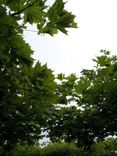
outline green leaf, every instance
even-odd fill
[[[62,32],[67,35],[67,31],[68,32],[65,28],[64,26],[58,25],[57,24],[57,28]]]
[[[2,6],[0,6],[0,17],[7,15],[6,14],[6,8]]]
[[[32,7],[31,7],[25,10],[24,19],[25,19],[25,23],[28,22],[31,24],[36,23],[41,23],[42,20],[45,15],[44,11],[42,10],[45,9],[42,5],[42,7],[38,6],[34,6]]]
[[[76,92],[79,94],[83,94],[88,88],[90,86],[90,82],[87,78],[83,77],[81,77],[79,81],[78,80],[78,84],[74,87],[76,88]]]
[[[46,33],[52,36],[55,34],[57,34],[58,31],[57,28],[54,27],[48,24],[48,25],[43,28],[40,32],[41,33]]]
[[[54,22],[61,13],[62,12],[64,8],[64,4],[66,4],[62,1],[64,0],[58,0],[60,1],[56,0],[55,0],[54,4],[50,7],[47,13],[48,13],[49,20]]]
[[[11,26],[17,27],[18,26],[17,22],[10,16],[7,15],[0,17],[0,22],[1,24],[5,24]]]
[[[68,28],[73,26],[77,24],[73,22],[75,17],[75,16],[70,13],[69,13],[66,11],[65,10],[62,14],[62,16],[61,14],[59,18],[56,23],[58,25],[60,25],[65,27],[69,27]]]

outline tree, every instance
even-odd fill
[[[102,55],[93,60],[96,64],[95,68],[91,70],[86,70],[86,69],[81,72],[82,76],[79,78],[74,77],[74,81],[61,75],[58,77],[61,82],[58,88],[59,102],[61,98],[63,103],[63,104],[67,104],[71,100],[75,102],[78,106],[70,107],[66,108],[60,107],[58,111],[60,116],[51,118],[48,123],[48,130],[49,136],[51,140],[55,140],[59,139],[64,140],[68,142],[75,141],[82,146],[89,147],[95,142],[102,140],[106,137],[110,135],[117,135],[117,112],[116,114],[117,106],[116,104],[117,100],[117,56],[110,56],[110,51],[102,50]],[[69,89],[68,84],[72,84]],[[64,86],[67,85],[67,87]]]
[[[40,138],[41,127],[44,126],[47,118],[47,115],[51,113],[55,102],[55,96],[56,84],[54,81],[54,77],[51,70],[45,65],[41,65],[38,61],[35,65],[32,56],[33,52],[30,47],[25,41],[23,37],[23,32],[27,30],[27,22],[31,25],[35,24],[37,28],[38,34],[42,33],[46,33],[53,36],[55,34],[59,31],[61,31],[66,34],[67,34],[66,28],[74,27],[75,28],[77,27],[74,21],[75,16],[70,13],[64,9],[65,3],[61,0],[60,1],[56,0],[50,7],[46,5],[47,0],[0,0],[0,115],[1,113],[0,122],[0,146],[4,146],[10,149],[15,143],[19,142],[23,142],[32,144]]]
[[[78,104],[82,106],[85,110],[89,112],[88,115],[89,115],[88,119],[89,119],[88,123],[91,127],[92,133],[95,139],[100,140],[108,136],[109,135],[116,135],[117,133],[117,128],[116,130],[117,124],[117,115],[116,111],[117,107],[116,103],[117,99],[117,56],[110,56],[110,52],[105,50],[100,50],[103,54],[95,59],[93,60],[97,63],[94,70],[83,70],[82,72],[83,76],[80,79],[77,86],[76,87],[76,92],[82,95],[81,97],[77,99]]]

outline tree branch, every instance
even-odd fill
[[[11,16],[13,16],[17,15],[21,13],[27,9],[31,7],[39,1],[37,0],[32,3],[26,6],[20,10],[16,12],[11,14]]]

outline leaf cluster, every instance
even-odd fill
[[[61,0],[60,1],[56,0],[55,1],[51,6],[47,6],[46,4],[47,0],[17,0],[19,1],[11,0],[2,0],[0,3],[1,7],[0,8],[0,12],[1,16],[0,19],[1,23],[11,25],[9,26],[17,27],[18,30],[22,31],[26,30],[27,24],[28,23],[31,25],[35,24],[37,28],[39,34],[42,33],[46,33],[52,36],[58,33],[58,30],[66,34],[67,34],[67,32],[66,28],[77,28],[77,24],[74,22],[75,16],[71,13],[64,9],[65,5],[65,3]]]

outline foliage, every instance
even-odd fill
[[[1,107],[0,112],[2,117],[1,122],[1,127],[0,131],[1,137],[1,145],[5,145],[6,144],[10,146],[18,141],[18,142],[23,141],[25,141],[31,144],[40,138],[41,128],[42,125],[44,125],[47,117],[48,111],[52,109],[52,102],[54,102],[54,92],[55,84],[53,81],[54,78],[51,72],[46,66],[41,66],[38,62],[32,69],[28,67],[27,73],[24,67],[19,69],[16,68],[11,66],[7,63],[6,67],[4,62],[4,68],[1,69],[1,81],[4,81],[1,85]]]
[[[86,70],[86,69],[81,72],[82,76],[79,78],[74,77],[74,81],[66,78],[65,76],[61,75],[58,77],[60,81],[58,90],[59,96],[59,102],[61,98],[64,105],[69,102],[68,97],[69,96],[71,101],[74,101],[77,105],[77,106],[66,108],[68,107],[60,107],[58,110],[59,116],[50,118],[47,129],[50,137],[52,141],[56,141],[60,139],[68,142],[75,141],[81,146],[90,147],[93,143],[97,141],[102,140],[109,135],[117,135],[117,112],[116,114],[117,106],[116,104],[117,100],[117,56],[110,56],[110,51],[102,50],[102,55],[97,57],[94,61],[96,64],[95,68],[91,70]],[[68,84],[72,84],[69,89]]]
[[[85,156],[85,153],[82,148],[78,148],[74,145],[76,144],[71,143],[67,143],[63,142],[64,143],[59,142],[59,143],[50,144],[44,148],[42,154],[43,152],[42,156],[56,156],[54,155],[59,156]]]
[[[33,52],[31,48],[25,41],[23,37],[23,32],[27,30],[27,24],[34,25],[34,23],[37,27],[38,33],[47,33],[52,36],[58,32],[59,30],[66,34],[67,32],[66,28],[76,27],[76,23],[74,21],[75,16],[70,13],[64,9],[65,3],[61,0],[60,1],[56,0],[51,6],[47,6],[47,0],[1,0],[0,3],[0,115],[1,113],[0,122],[0,146],[5,147],[8,151],[16,142],[23,142],[31,144],[39,140],[42,126],[44,127],[46,125],[46,121],[48,117],[53,111],[53,105],[51,105],[55,103],[55,98],[56,84],[54,81],[54,77],[51,70],[45,65],[41,65],[38,61],[35,65],[32,56]]]
[[[57,33],[58,31],[59,30],[66,34],[67,34],[67,32],[66,28],[71,28],[69,27],[76,28],[77,26],[77,25],[74,21],[75,16],[73,15],[69,12],[64,9],[65,2],[64,4],[63,0],[55,0],[54,4],[50,5],[52,6],[47,6],[46,2],[49,2],[46,0],[20,0],[16,1],[12,0],[1,0],[0,5],[0,11],[1,13],[0,22],[4,28],[4,24],[8,25],[15,28],[16,30],[21,32],[22,31],[26,29],[26,24],[28,23],[32,25],[32,24],[36,24],[38,31],[39,35],[41,33],[47,33],[53,36],[53,35]]]
[[[75,86],[77,78],[75,74],[72,74],[66,77],[65,75],[61,73],[60,75],[59,73],[56,79],[59,80],[59,84],[58,82],[57,87],[56,93],[57,99],[58,104],[69,104],[67,103],[71,101],[74,100],[74,93],[76,96],[75,91]]]
[[[30,146],[26,145],[17,145],[9,152],[5,152],[5,156],[56,156],[54,155],[59,156],[87,156],[86,153],[83,148],[77,148],[74,143],[70,143],[60,142],[58,143],[50,144],[44,147],[40,147],[37,145]]]
[[[101,142],[99,142],[97,143],[92,146],[92,156],[116,156],[117,154],[117,140],[112,138],[110,138],[105,140]]]
[[[116,126],[117,128],[117,112],[116,114],[117,107],[116,103],[117,99],[117,57],[115,56],[109,56],[110,52],[105,50],[100,51],[103,53],[102,55],[97,57],[95,61],[96,63],[95,69],[91,70],[83,70],[82,73],[83,75],[78,82],[78,84],[76,87],[76,92],[82,96],[76,100],[78,104],[78,105],[83,107],[85,111],[84,110],[85,115],[87,112],[87,121],[89,128],[89,133],[91,137],[91,134],[93,138],[97,140],[101,140],[109,135],[116,135],[117,131]],[[79,91],[79,87],[80,85],[80,89]],[[86,86],[86,88],[83,87]]]
[[[27,146],[29,145],[18,145],[14,146],[14,148],[9,152],[5,152],[5,156],[56,156],[54,155],[59,156],[116,156],[117,154],[117,140],[113,138],[109,138],[102,141],[96,143],[92,145],[91,149],[86,150],[82,147],[78,147],[73,143],[60,142],[56,143],[51,143],[44,147],[39,147],[39,145]],[[1,156],[3,156],[1,152],[0,155]]]
[[[13,150],[7,155],[10,156],[41,156],[41,148],[39,146],[35,145],[36,146],[21,145],[17,145],[14,149],[15,150]]]
[[[96,64],[94,69],[90,70],[85,69],[81,72],[82,74],[79,79],[74,73],[67,77],[63,74],[59,74],[55,79],[55,77],[50,69],[48,69],[47,65],[43,65],[39,62],[35,63],[32,57],[33,52],[30,47],[25,41],[23,37],[23,32],[27,30],[27,24],[36,25],[38,33],[46,33],[52,36],[60,31],[67,34],[67,28],[76,28],[77,26],[73,19],[76,17],[64,9],[65,3],[61,0],[55,0],[51,6],[47,5],[48,0],[1,0],[0,3],[0,115],[1,113],[0,122],[0,151],[2,156],[4,150],[10,150],[17,143],[29,144],[30,145],[36,143],[41,137],[41,131],[43,127],[48,133],[48,135],[52,141],[66,141],[67,143],[58,144],[58,143],[49,145],[43,149],[42,155],[61,155],[62,152],[65,155],[81,155],[82,148],[77,148],[72,144],[67,144],[73,141],[82,147],[89,148],[93,143],[101,140],[110,135],[117,135],[117,112],[116,114],[117,107],[116,103],[117,99],[117,56],[110,56],[110,51],[102,50],[102,55],[93,60]],[[105,142],[95,144],[93,148],[97,155],[95,156],[107,155],[111,155],[110,150],[117,150],[112,148],[115,143],[110,141],[103,141]],[[36,146],[34,149],[30,146],[18,146],[13,154],[20,155],[24,155],[24,153],[28,155],[38,155],[40,151]],[[74,102],[78,106],[66,107],[69,102]],[[53,107],[55,103],[67,105],[65,107]],[[58,84],[54,83],[56,79],[60,82]]]

